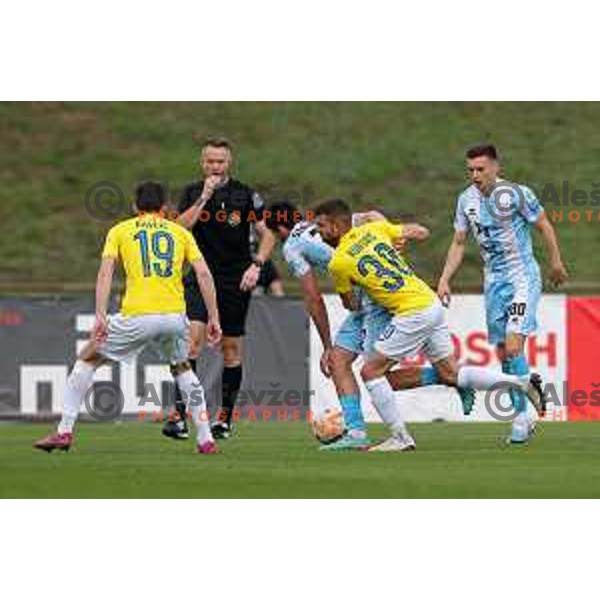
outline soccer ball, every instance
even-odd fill
[[[326,408],[324,412],[313,420],[312,427],[314,435],[321,444],[330,444],[340,439],[344,434],[346,429],[341,410]]]

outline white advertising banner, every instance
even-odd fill
[[[566,379],[567,370],[566,343],[566,298],[561,295],[547,295],[542,298],[538,312],[538,332],[528,340],[527,353],[532,370],[540,374],[545,383],[552,383],[555,387],[554,397],[560,402],[560,406],[549,407],[549,418],[559,410],[563,413],[561,419],[566,421],[566,410],[563,394],[563,383]],[[448,320],[459,361],[479,366],[501,367],[494,349],[487,341],[483,296],[477,295],[454,296],[448,312]],[[458,394],[453,390],[442,386],[397,392],[398,399],[401,403],[406,421],[461,420],[488,421],[493,419],[484,401],[485,393],[479,391],[475,409],[470,417],[464,418]],[[328,406],[339,407],[333,384],[322,375],[318,363],[323,349],[316,329],[311,322],[310,341],[310,388],[316,390],[313,409],[317,415]],[[335,332],[347,314],[336,295],[328,295],[325,299],[333,333]],[[368,421],[376,423],[379,419],[368,397],[368,393],[361,382],[361,392],[363,408]],[[360,383],[359,370],[363,360],[359,358],[354,365],[357,378]],[[410,364],[423,364],[422,358],[416,357]],[[507,398],[501,402],[509,402]]]

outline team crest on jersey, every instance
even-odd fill
[[[228,213],[227,222],[230,227],[236,227],[240,225],[242,221],[241,213],[237,212],[233,212],[229,214]]]
[[[396,327],[392,324],[390,323],[383,332],[380,336],[379,341],[386,341],[395,334],[396,330]]]

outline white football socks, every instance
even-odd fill
[[[72,433],[74,425],[78,417],[82,401],[92,384],[96,367],[84,361],[77,360],[68,378],[64,397],[62,417],[58,427],[59,434]],[[176,382],[180,389],[192,416],[196,428],[198,441],[202,443],[212,440],[206,404],[204,396],[204,391],[196,375],[190,370],[176,377]]]
[[[386,377],[382,377],[364,383],[371,396],[374,405],[381,418],[390,428],[393,434],[399,436],[403,436],[408,434],[405,423],[403,420],[400,412],[399,403],[391,386]]]
[[[68,378],[63,401],[63,408],[62,417],[58,429],[59,434],[71,433],[78,416],[82,402],[86,393],[93,383],[93,379],[95,371],[95,366],[82,360],[77,360]]]
[[[458,373],[457,382],[459,387],[468,388],[472,388],[478,390],[488,390],[495,386],[499,387],[526,389],[528,378],[522,378],[515,375],[506,374],[498,370],[482,367],[464,366],[459,368]]]
[[[188,409],[192,414],[192,418],[196,428],[197,442],[204,443],[208,441],[214,441],[210,430],[209,417],[205,400],[204,390],[193,370],[189,370],[175,377],[175,380],[182,394],[182,397],[185,402]]]

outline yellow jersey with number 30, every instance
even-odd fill
[[[376,221],[352,229],[342,237],[329,265],[330,272],[335,282],[336,292],[342,294],[352,292],[352,286],[356,285],[363,289],[374,302],[387,309],[394,315],[407,314],[428,308],[436,301],[437,296],[427,284],[417,277],[394,246],[394,241],[402,237],[402,226],[393,224],[388,221]]]
[[[156,214],[150,214],[121,222],[112,228],[108,233],[102,257],[122,260],[126,276],[126,290],[121,309],[123,316],[130,316],[146,314],[185,313],[185,302],[182,276],[185,262],[192,262],[204,259],[191,233],[179,225]]]

